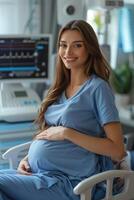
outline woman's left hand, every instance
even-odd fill
[[[64,135],[65,131],[66,128],[61,126],[52,127],[54,126],[50,127],[47,129],[38,134],[35,138],[38,139],[44,140],[42,139],[47,140],[63,140],[65,139]]]

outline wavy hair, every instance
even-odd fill
[[[109,79],[110,71],[110,67],[102,52],[101,51],[98,41],[97,37],[92,27],[86,21],[82,20],[74,20],[65,25],[59,32],[57,43],[57,51],[58,53],[59,47],[59,46],[62,34],[67,30],[78,30],[81,35],[84,41],[85,46],[88,53],[88,58],[86,62],[85,68],[85,72],[86,76],[89,76],[94,73],[95,74],[100,77],[106,81],[110,80]],[[48,107],[49,106],[55,102],[68,85],[70,81],[70,70],[66,68],[57,52],[56,66],[55,74],[55,78],[54,82],[49,90],[47,95],[41,104],[36,122],[39,124],[40,130],[44,130],[46,125],[44,117],[44,114]]]

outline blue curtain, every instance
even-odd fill
[[[118,14],[119,20],[119,48],[120,48],[124,51],[122,52],[129,53],[134,52],[134,5],[130,5],[132,6],[121,8],[119,11],[119,16]]]

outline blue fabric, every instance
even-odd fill
[[[106,137],[103,129],[103,125],[107,123],[115,121],[119,121],[118,113],[115,106],[113,93],[108,83],[94,75],[93,75],[91,79],[87,80],[81,87],[79,91],[72,97],[67,99],[64,92],[56,102],[48,108],[45,114],[45,118],[48,125],[53,126],[63,126],[72,128],[81,132],[88,135],[89,134],[98,137]],[[113,169],[113,164],[110,158],[103,156],[97,155],[82,148],[66,140],[64,141],[52,141],[38,140],[33,142],[30,148],[29,153],[29,162],[31,166],[34,173],[49,173],[52,177],[56,170],[56,172],[61,175],[61,173],[67,175],[70,180],[77,180],[79,181],[85,178],[102,171]]]
[[[1,191],[0,192],[0,200],[13,200],[11,198],[7,198],[9,197]]]
[[[134,30],[133,26],[134,18],[134,7],[132,4],[131,6],[122,8],[119,11],[119,44],[120,46],[124,52],[129,53],[134,52]]]
[[[113,169],[113,164],[110,158],[98,155],[86,150],[75,144],[66,140],[62,141],[34,140],[30,147],[28,155],[28,159],[33,175],[31,176],[20,175],[15,172],[12,175],[9,171],[4,174],[0,175],[0,191],[5,192],[8,196],[14,200],[28,200],[32,197],[32,200],[62,200],[78,200],[80,197],[73,194],[73,188],[82,180],[94,174],[107,170]],[[111,89],[107,82],[94,75],[83,84],[77,93],[67,100],[64,92],[57,101],[53,105],[49,106],[45,114],[45,118],[48,125],[53,126],[63,126],[75,129],[84,134],[91,135],[98,137],[105,137],[103,126],[104,124],[115,121],[119,121],[117,110],[114,103],[114,97]],[[104,189],[100,184],[99,187],[95,188],[93,194],[93,200],[98,200],[104,196]],[[7,194],[5,188],[9,188],[9,189]]]
[[[130,159],[131,162],[131,169],[134,170],[134,150],[132,150],[131,152],[130,150],[130,154],[131,160]]]
[[[54,180],[55,179],[57,179],[57,183],[53,185],[49,186],[48,186],[47,182],[49,182],[49,176],[47,176],[40,174],[33,174],[32,176],[28,176],[19,174],[16,170],[2,170],[4,171],[0,171],[0,200],[31,200],[29,199],[36,200],[79,200],[79,196],[74,195],[73,193],[73,189],[76,185],[78,182],[74,180],[70,181],[67,177],[63,176],[59,176],[55,174]]]

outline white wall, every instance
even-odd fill
[[[37,2],[39,3],[35,3],[35,0],[0,0],[0,34],[14,34],[33,33],[40,33],[40,1]]]

